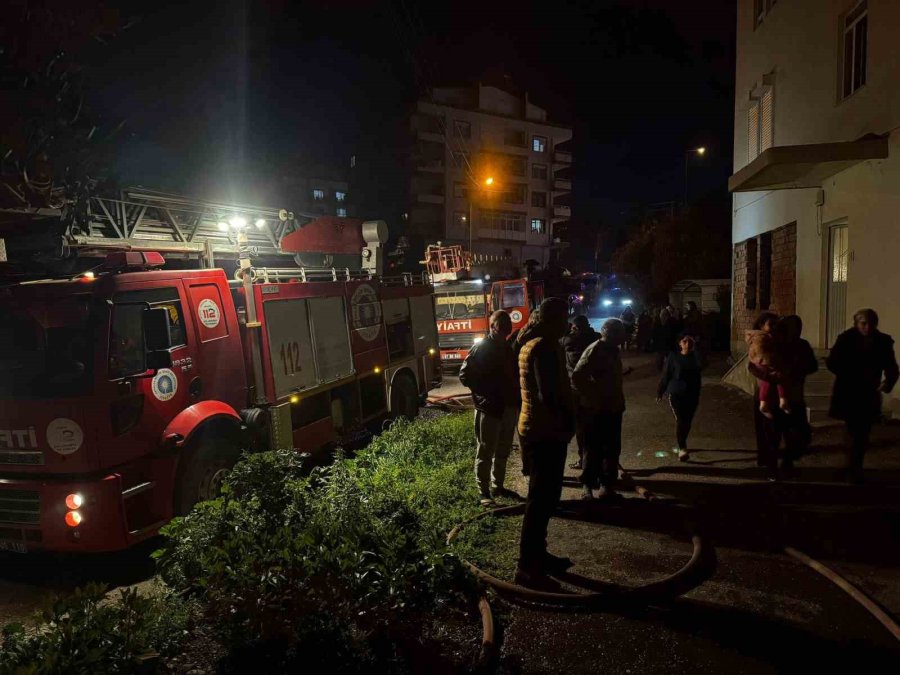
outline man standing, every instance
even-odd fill
[[[554,556],[548,552],[546,539],[549,520],[561,496],[567,446],[574,432],[574,406],[562,348],[559,341],[566,334],[568,310],[566,302],[557,298],[548,298],[540,305],[537,322],[529,326],[519,353],[519,369],[522,405],[518,423],[518,431],[522,443],[523,461],[527,461],[530,468],[528,493],[520,540],[520,555],[516,576],[516,583],[537,588],[554,588],[553,582],[547,578],[547,572],[562,572],[572,564],[569,559]]]
[[[867,449],[872,426],[881,416],[881,393],[890,393],[900,376],[891,337],[878,331],[878,315],[873,309],[861,309],[854,316],[854,327],[840,334],[830,352],[826,362],[828,369],[836,375],[829,414],[834,418],[844,420],[852,443],[849,469],[851,482],[862,482],[864,456]]]
[[[591,326],[587,317],[583,315],[575,316],[571,331],[561,342],[565,355],[567,372],[571,382],[571,380],[575,367],[588,346],[601,337]],[[584,445],[584,432],[589,413],[583,406],[578,405],[576,400],[576,437],[578,448],[578,461],[569,466],[579,470],[583,468]]]
[[[612,497],[618,477],[618,465],[621,452],[621,433],[625,402],[623,387],[623,372],[620,354],[620,347],[626,339],[626,330],[619,319],[608,319],[601,328],[599,340],[588,347],[577,364],[573,376],[573,382],[581,403],[589,410],[589,421],[585,434],[586,447],[583,471],[581,477],[584,499],[594,499],[592,488],[599,482],[599,498]]]
[[[517,368],[513,352],[508,340],[512,327],[511,319],[505,311],[499,310],[490,316],[490,335],[471,349],[459,372],[460,382],[471,390],[475,407],[475,434],[477,446],[475,465],[476,480],[480,491],[480,505],[487,507],[497,506],[493,498],[499,496],[519,497],[516,493],[504,487],[507,463],[511,448],[520,399]]]

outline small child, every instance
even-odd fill
[[[776,347],[775,330],[778,318],[775,314],[761,316],[757,323],[758,329],[746,331],[746,340],[748,347],[748,359],[755,366],[757,371],[764,371],[769,378],[757,377],[759,391],[758,395],[760,413],[770,419],[774,416],[768,403],[773,379],[776,387],[779,400],[779,408],[786,413],[790,412],[789,405],[786,397],[784,384],[776,379],[781,374],[778,368]]]

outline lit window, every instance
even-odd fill
[[[338,217],[347,217],[347,212],[346,208],[342,207],[338,207],[336,210],[336,213]]]
[[[532,194],[531,205],[535,207],[546,207],[547,203],[547,192],[533,191]]]
[[[851,11],[844,17],[843,39],[841,98],[846,98],[867,83],[867,0],[863,0]]]
[[[546,221],[543,219],[531,219],[531,229],[532,233],[540,234],[544,234],[546,231]]]
[[[313,199],[318,201],[325,200],[325,193],[324,189],[313,189]]]
[[[547,166],[542,164],[534,164],[532,167],[532,178],[539,179],[547,179]]]
[[[335,197],[336,201],[341,202],[345,201],[346,199],[346,192],[336,191],[335,193]]]
[[[534,152],[545,152],[547,143],[547,138],[540,136],[533,136],[533,144],[532,148]]]

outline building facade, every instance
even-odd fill
[[[477,254],[505,257],[518,267],[530,259],[545,266],[564,244],[564,232],[571,217],[571,129],[548,122],[546,111],[530,102],[527,95],[521,98],[498,88],[479,84],[472,88],[441,88],[434,90],[431,101],[418,101],[410,121],[413,143],[411,160],[407,233],[430,243],[462,244]]]
[[[743,352],[743,334],[761,310],[800,314],[804,322],[804,336],[818,349],[828,349],[841,331],[849,327],[855,310],[870,306],[880,313],[882,330],[900,337],[900,306],[895,299],[900,288],[900,239],[897,227],[900,199],[900,64],[894,42],[900,27],[900,3],[890,0],[738,0],[734,158],[734,173],[728,184],[733,193],[733,294],[732,349]]]

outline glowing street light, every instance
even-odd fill
[[[485,179],[484,184],[488,186],[492,185],[494,181],[493,177],[489,177]]]
[[[701,147],[696,148],[695,152],[700,156],[704,155],[706,151],[706,147],[701,146]]]

